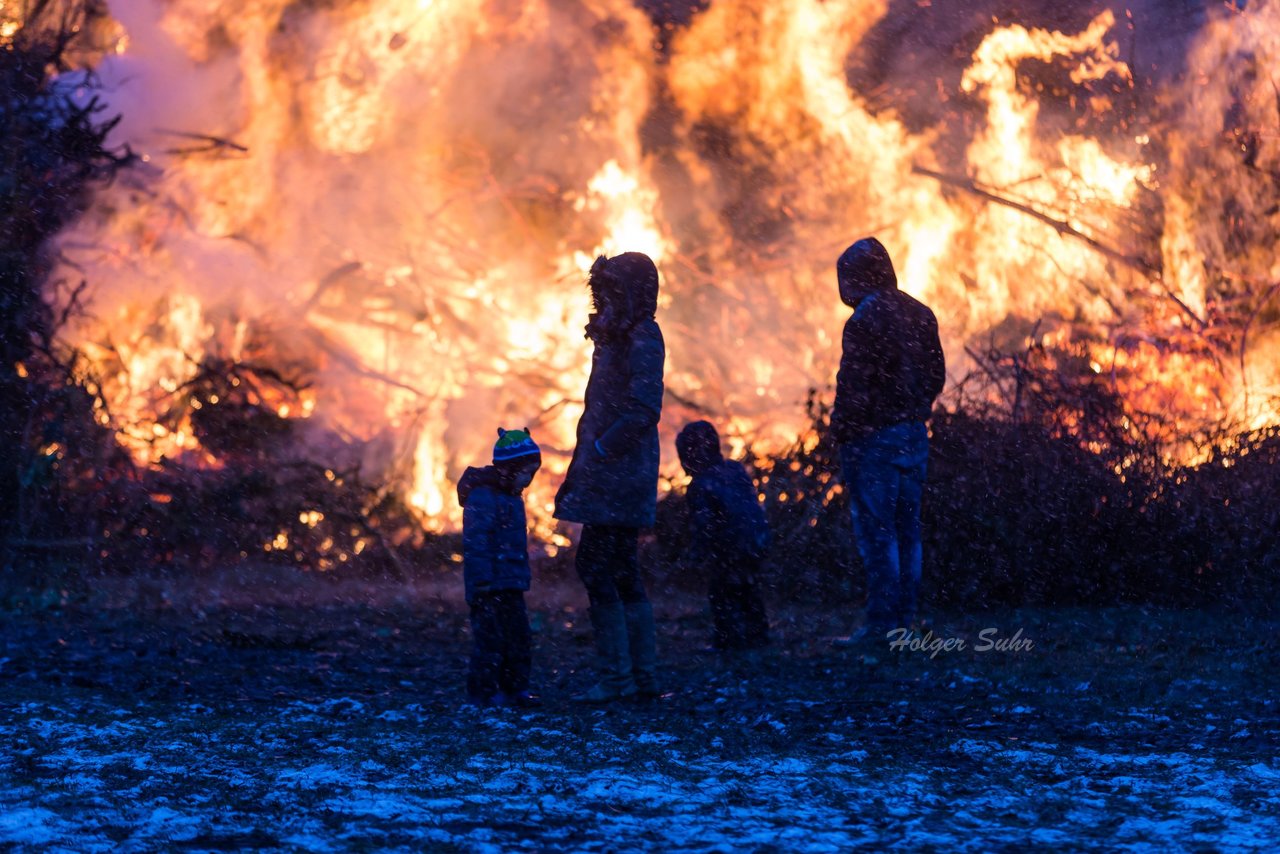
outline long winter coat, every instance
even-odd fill
[[[591,370],[584,398],[584,411],[577,425],[576,447],[563,484],[556,497],[555,517],[565,521],[641,528],[653,526],[656,515],[659,444],[657,427],[662,408],[665,344],[655,318],[658,287],[657,271],[650,259],[638,253],[626,253],[606,261],[611,278],[592,279],[593,296],[598,305],[610,300],[622,319],[611,335],[596,335]]]
[[[842,443],[857,440],[877,430],[901,422],[926,421],[945,381],[945,363],[935,316],[929,308],[899,289],[888,253],[874,237],[858,241],[842,255],[836,268],[843,302],[856,310],[844,326],[842,354],[830,424],[836,439]]]
[[[468,467],[458,483],[459,501],[464,510],[463,533],[463,563],[465,591],[468,603],[473,602],[478,594],[507,590],[527,591],[530,586],[531,575],[527,549],[527,516],[522,496],[506,486],[493,465],[480,468]]]

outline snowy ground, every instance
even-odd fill
[[[1197,615],[1129,612],[1008,614],[950,624],[937,631],[974,640],[981,625],[1020,626],[1038,645],[1020,653],[874,654],[868,659],[832,651],[816,640],[840,615],[783,614],[778,651],[728,662],[693,655],[706,624],[696,612],[667,613],[661,628],[675,696],[662,703],[582,710],[562,698],[582,681],[588,647],[580,616],[558,610],[540,614],[539,660],[548,706],[536,712],[472,709],[459,704],[466,637],[461,614],[346,608],[314,612],[130,617],[106,614],[7,619],[0,657],[0,849],[35,850],[345,850],[351,848],[419,850],[879,850],[890,844],[907,848],[985,851],[1007,847],[1271,850],[1280,838],[1280,715],[1277,704],[1275,627]]]

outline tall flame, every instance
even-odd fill
[[[551,485],[566,465],[589,365],[585,273],[596,254],[644,250],[660,264],[671,398],[723,422],[736,449],[793,440],[803,427],[805,391],[830,383],[839,355],[840,307],[831,262],[852,239],[877,233],[893,253],[903,287],[937,308],[952,364],[960,368],[968,341],[1035,334],[1066,346],[1081,327],[1086,358],[1170,417],[1238,414],[1263,424],[1277,414],[1261,391],[1277,383],[1256,358],[1228,371],[1211,354],[1167,342],[1210,321],[1216,265],[1230,266],[1194,220],[1222,201],[1199,183],[1210,124],[1187,119],[1170,151],[1170,175],[1158,175],[1149,139],[1105,120],[1133,79],[1115,44],[1116,19],[1106,10],[1078,33],[997,25],[980,41],[953,97],[967,118],[922,129],[849,87],[846,64],[889,7],[883,0],[748,0],[710,3],[659,52],[650,20],[627,0],[400,0],[326,3],[116,0],[110,8],[125,30],[99,71],[126,119],[119,132],[148,155],[148,167],[106,192],[62,246],[95,286],[95,313],[71,334],[95,361],[110,417],[141,462],[201,450],[188,424],[161,417],[155,395],[189,382],[202,358],[265,351],[318,377],[306,407],[280,404],[281,417],[302,417],[318,448],[327,433],[364,440],[365,465],[386,473],[434,528],[457,523],[452,487],[463,466],[486,458],[496,426],[529,426],[546,449],[551,478],[540,478],[533,501],[547,511]],[[1274,2],[1213,25],[1194,59],[1201,64],[1247,42],[1260,62],[1276,63]],[[1039,92],[1027,79],[1047,66],[1090,96],[1074,108]],[[1226,94],[1206,85],[1194,90],[1212,116],[1227,113]],[[1129,245],[1140,226],[1158,229],[1154,260]],[[1276,280],[1260,249],[1235,275]],[[1274,346],[1274,327],[1262,327],[1245,350]],[[1237,182],[1239,164],[1214,166]]]

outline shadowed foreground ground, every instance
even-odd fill
[[[886,845],[980,851],[1027,845],[1264,850],[1280,836],[1280,716],[1276,622],[1200,613],[1143,610],[1003,612],[937,621],[934,634],[967,638],[970,649],[941,654],[887,653],[867,659],[831,650],[825,639],[847,627],[842,613],[797,607],[775,616],[780,643],[768,654],[727,660],[699,655],[708,624],[698,602],[659,602],[660,640],[674,697],[660,703],[583,710],[566,702],[568,692],[583,685],[590,648],[586,620],[569,595],[534,600],[538,674],[548,705],[537,712],[467,709],[460,690],[468,637],[459,603],[417,594],[380,607],[330,602],[257,608],[238,602],[211,608],[86,609],[2,617],[0,666],[0,850],[308,849],[505,850],[879,850]],[[972,650],[985,626],[1033,640],[1035,648],[1017,653]]]

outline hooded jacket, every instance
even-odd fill
[[[843,347],[830,426],[837,441],[843,443],[858,440],[877,430],[897,423],[927,420],[945,382],[945,361],[934,313],[926,306],[899,289],[888,251],[874,238],[866,238],[852,245],[837,261],[837,274],[842,300],[855,311],[843,327]]]
[[[664,340],[655,319],[659,279],[654,263],[642,253],[627,253],[597,262],[589,282],[597,312],[587,330],[594,343],[591,371],[584,397],[584,411],[578,422],[575,449],[564,481],[556,497],[555,517],[564,521],[631,527],[650,527],[655,523],[659,458],[658,424],[663,400]],[[608,315],[609,323],[600,325],[596,319]]]
[[[686,493],[689,523],[689,544],[684,559],[692,565],[709,564],[730,573],[747,569],[742,564],[764,557],[770,539],[768,525],[755,488],[745,468],[738,462],[724,459],[720,450],[718,434],[708,422],[698,421],[687,425],[677,438],[677,448],[682,465],[692,479]],[[723,579],[737,584],[749,579]]]
[[[527,516],[522,496],[513,490],[494,466],[468,467],[458,482],[458,499],[464,511],[463,530],[463,567],[466,601],[471,604],[479,594],[505,590],[527,591],[530,586],[531,575],[527,549]]]

